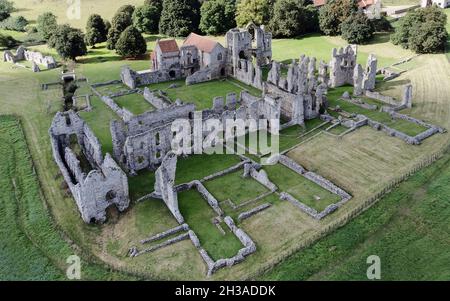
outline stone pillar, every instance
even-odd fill
[[[363,78],[364,74],[362,66],[359,64],[357,64],[354,69],[354,93],[352,93],[356,96],[361,96],[363,93]]]
[[[404,88],[402,98],[402,105],[406,106],[406,108],[412,108],[412,98],[413,88],[412,84],[408,84],[404,86]]]

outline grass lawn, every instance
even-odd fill
[[[340,135],[344,133],[344,132],[348,130],[349,129],[341,125],[337,125],[339,126],[336,126],[329,130],[328,132],[335,135]]]
[[[194,103],[197,110],[211,109],[213,105],[213,98],[217,96],[224,97],[224,101],[227,94],[234,92],[239,97],[241,91],[248,90],[252,95],[259,96],[261,95],[261,91],[257,90],[242,83],[232,80],[213,80],[213,81],[186,86],[185,84],[185,80],[180,80],[148,85],[149,89],[154,90],[163,90],[172,101],[179,99],[186,103]],[[170,88],[168,87],[173,84],[177,84],[178,88]]]
[[[143,96],[137,93],[133,93],[135,94],[123,95],[125,96],[116,97],[113,99],[119,106],[128,110],[135,115],[139,115],[149,111],[153,111],[155,109],[150,103],[145,100]]]
[[[270,166],[263,166],[272,182],[278,187],[280,191],[288,192],[289,193],[298,200],[307,205],[315,209],[319,212],[323,211],[327,206],[340,201],[340,197],[324,189],[318,185],[280,164]]]
[[[63,239],[53,222],[42,199],[38,180],[34,171],[27,144],[22,132],[20,124],[15,117],[0,115],[0,154],[3,159],[0,164],[0,213],[2,217],[0,221],[0,256],[2,260],[0,267],[0,280],[65,280],[66,259],[74,253],[67,242]],[[120,278],[124,279],[131,278],[102,268],[94,264],[82,261],[82,279],[86,280],[91,279],[103,280]]]
[[[234,204],[239,205],[247,201],[254,199],[259,196],[269,191],[269,190],[255,180],[251,178],[243,178],[243,170],[239,170],[234,172],[213,180],[209,181],[204,184],[207,189],[214,195],[216,199],[220,202],[230,199]]]
[[[261,278],[267,280],[367,280],[366,273],[368,266],[366,262],[368,256],[373,255],[379,256],[381,260],[381,280],[447,280],[450,276],[448,268],[450,262],[449,241],[450,228],[448,222],[450,215],[450,208],[448,204],[450,173],[450,153],[441,160],[413,176],[385,197],[369,210],[322,240],[291,257]]]
[[[196,190],[189,190],[179,194],[178,198],[180,211],[191,228],[197,235],[203,247],[214,260],[217,260],[223,258],[229,258],[237,254],[237,252],[243,247],[238,239],[228,228],[223,221],[220,225],[226,234],[224,236],[213,223],[213,218],[216,217],[216,214],[206,201],[201,196]]]

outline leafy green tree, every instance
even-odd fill
[[[145,0],[144,3],[144,5],[153,6],[157,8],[159,13],[161,13],[161,12],[163,8],[163,0]]]
[[[18,43],[14,38],[8,35],[4,35],[0,33],[0,47],[5,48],[11,48],[17,45]]]
[[[240,0],[237,5],[236,18],[236,22],[239,27],[244,27],[248,24],[252,22],[258,25],[268,24],[270,20],[270,16],[271,2],[264,0]]]
[[[117,10],[116,14],[123,13],[127,14],[130,18],[131,18],[134,12],[135,8],[133,5],[123,5]]]
[[[318,12],[316,8],[307,5],[305,0],[279,0],[275,3],[273,16],[269,26],[275,37],[292,37],[316,31],[318,30]]]
[[[374,28],[372,23],[365,14],[364,12],[360,11],[348,17],[341,25],[342,38],[343,38],[348,42],[354,44],[361,44],[368,41],[373,38]]]
[[[158,10],[158,8],[152,5],[142,5],[144,6],[137,7],[134,12],[132,17],[133,21],[133,26],[141,32],[148,33],[157,33],[158,31],[160,16],[161,11]]]
[[[13,3],[9,1],[5,0],[0,0],[0,21],[7,20],[5,19],[9,18],[11,13],[14,9]]]
[[[97,43],[101,43],[106,41],[107,39],[107,34],[106,27],[104,21],[100,15],[96,14],[92,14],[89,18],[87,22],[86,29],[85,41],[86,45],[94,47]]]
[[[320,30],[327,35],[331,35],[333,36],[341,34],[341,24],[351,15],[357,12],[358,8],[356,0],[329,0],[327,4],[320,8],[319,13],[319,22]]]
[[[55,31],[57,28],[57,18],[54,14],[50,12],[47,12],[37,17],[37,28],[39,32],[45,40],[48,40]]]
[[[146,42],[141,33],[135,28],[133,26],[129,26],[120,36],[120,37],[116,44],[116,52],[120,55],[124,57],[131,57],[135,58],[146,53],[147,49]]]
[[[448,35],[446,30],[447,18],[446,14],[440,8],[432,6],[408,12],[405,17],[401,18],[395,32],[391,37],[392,44],[400,45],[404,48],[413,50],[418,53],[433,53],[443,51],[446,46],[446,42]]]
[[[235,0],[209,0],[211,1],[204,2],[201,7],[201,18],[199,27],[201,31],[209,35],[215,35],[224,33],[228,30],[232,28],[236,27],[235,16],[236,11],[236,7]]]
[[[394,29],[390,22],[389,21],[385,16],[381,16],[380,18],[375,18],[371,20],[372,23],[374,27],[375,32],[392,32]]]
[[[82,56],[87,54],[87,50],[86,45],[84,41],[84,36],[81,30],[70,27],[67,23],[63,25],[59,25],[52,36],[50,38],[48,42],[49,46],[55,49],[58,53],[63,59],[71,59],[75,61],[77,56]]]
[[[188,35],[189,33],[198,31],[198,27],[200,19],[200,4],[198,0],[163,0],[163,8],[159,25],[159,33],[165,35],[175,37],[183,37]]]
[[[132,25],[132,21],[131,16],[130,17],[127,13],[121,12],[119,12],[113,17],[111,27],[108,32],[107,41],[107,48],[110,49],[115,49],[115,46],[117,41],[120,37],[121,33],[128,27]]]
[[[8,18],[0,22],[0,28],[3,29],[16,31],[23,32],[25,31],[25,27],[29,24],[28,20],[22,16],[11,16]]]

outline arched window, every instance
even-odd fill
[[[218,62],[219,61],[222,61],[223,57],[223,54],[221,53],[219,53],[217,57]]]

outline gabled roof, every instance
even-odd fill
[[[179,50],[179,48],[175,40],[173,39],[169,40],[158,40],[156,43],[157,47],[159,44],[159,47],[162,53],[178,52]]]
[[[199,50],[207,53],[211,53],[216,46],[221,44],[217,42],[208,38],[199,35],[194,33],[191,33],[186,39],[183,44],[183,46],[196,46]]]

